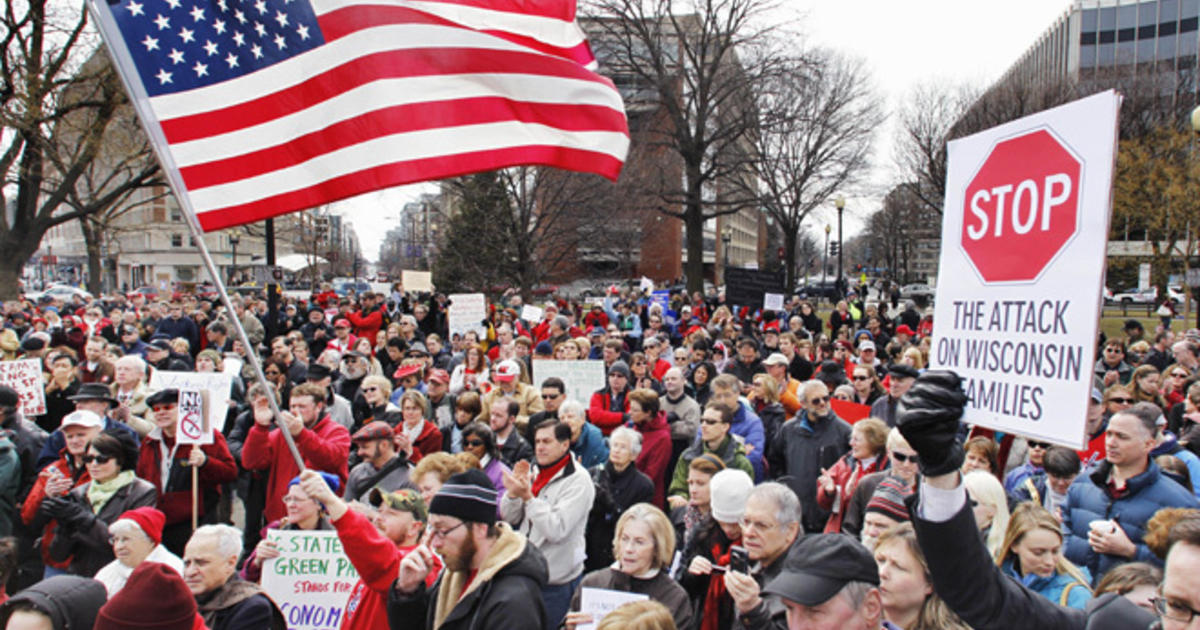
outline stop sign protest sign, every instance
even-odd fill
[[[1036,280],[1078,232],[1082,162],[1064,142],[1048,129],[1040,128],[996,142],[966,187],[963,203],[964,215],[961,236],[961,245],[976,272],[985,283],[1025,282]]]

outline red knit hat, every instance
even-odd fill
[[[142,562],[131,574],[123,588],[113,596],[99,611],[93,630],[201,630],[207,628],[198,612],[196,601],[180,575],[172,568],[157,562]]]
[[[148,537],[156,544],[160,544],[165,523],[165,517],[164,513],[157,509],[150,507],[143,507],[131,510],[125,512],[119,516],[118,520],[126,519],[135,522]]]

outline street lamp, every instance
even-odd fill
[[[838,240],[837,269],[837,277],[836,284],[839,297],[844,296],[843,259],[844,242],[843,237],[843,215],[845,204],[845,199],[842,195],[838,195],[834,201],[837,211],[839,239]]]
[[[230,282],[233,283],[236,278],[237,266],[237,247],[240,240],[238,236],[230,234],[229,239],[232,251],[232,262],[230,276]]]
[[[732,237],[732,227],[729,225],[725,225],[723,229],[721,238],[723,245],[723,253],[724,259],[722,271],[722,280],[724,281],[725,277],[724,274],[729,265],[729,250]]]
[[[828,278],[828,263],[829,243],[829,239],[831,231],[831,226],[827,223],[825,226],[825,244],[823,252],[822,269],[821,267],[823,281]]]

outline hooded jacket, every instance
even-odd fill
[[[0,609],[0,627],[7,626],[8,620],[17,606],[23,604],[30,604],[50,617],[54,630],[66,630],[89,629],[93,627],[99,609],[107,601],[107,594],[103,585],[93,579],[70,575],[60,575],[40,581],[12,596]]]
[[[469,572],[444,570],[437,583],[431,589],[421,585],[417,592],[407,595],[391,589],[388,600],[388,621],[391,628],[411,628],[415,619],[425,619],[426,630],[486,630],[541,629],[546,627],[546,614],[541,592],[549,577],[546,562],[539,550],[505,523],[497,523],[498,536],[470,584],[464,589]]]
[[[666,413],[660,410],[652,417],[641,424],[635,424],[632,428],[642,435],[642,449],[635,462],[636,467],[650,478],[654,483],[655,488],[654,503],[658,506],[665,505],[666,488],[668,483],[668,467],[672,452],[672,445],[670,429],[666,419]]]

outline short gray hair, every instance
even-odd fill
[[[846,583],[838,593],[837,596],[841,596],[845,599],[852,609],[856,610],[861,607],[867,596],[872,590],[878,587],[874,584],[863,581],[851,581]]]
[[[763,497],[773,502],[776,507],[776,517],[779,525],[784,526],[801,521],[801,505],[796,493],[787,486],[778,482],[765,482],[752,489],[748,498]]]
[[[126,355],[117,359],[113,366],[130,365],[136,368],[139,373],[144,377],[147,371],[147,364],[139,355]]]
[[[1157,419],[1163,416],[1162,410],[1158,406],[1153,403],[1147,402],[1140,402],[1113,415],[1125,415],[1133,417],[1137,420],[1151,437],[1156,436],[1159,430],[1157,424]]]
[[[239,556],[242,550],[243,532],[233,526],[225,524],[203,525],[194,531],[191,540],[201,537],[212,537],[216,540],[218,553],[223,557]]]
[[[614,430],[610,436],[610,442],[616,438],[621,437],[629,439],[632,453],[635,458],[641,453],[642,447],[642,435],[631,428],[622,426]]]
[[[559,419],[566,415],[572,415],[577,416],[586,420],[586,411],[582,403],[574,399],[567,399],[559,408],[558,413]]]

